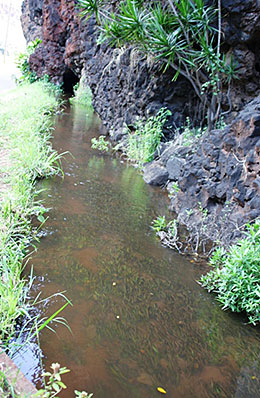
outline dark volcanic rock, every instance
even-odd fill
[[[30,64],[32,69],[36,72],[38,76],[49,75],[54,82],[62,83],[67,72],[69,70],[80,76],[83,65],[81,58],[82,51],[79,32],[79,19],[76,13],[74,0],[25,0],[23,3],[23,14],[21,19],[24,33],[27,41],[33,40],[37,37],[41,38],[42,42],[37,48],[35,52],[30,58]]]
[[[43,0],[29,0],[23,2],[22,7],[22,11],[21,20],[25,37],[27,42],[29,42],[38,38],[42,39],[42,33],[43,21],[42,14]]]
[[[166,168],[169,174],[169,180],[178,180],[182,175],[185,163],[185,160],[180,158],[174,157],[168,160],[166,164]]]
[[[143,177],[146,183],[150,184],[151,185],[160,186],[165,185],[168,179],[168,172],[165,167],[158,162],[154,161],[145,165],[143,169],[144,174]]]
[[[226,224],[226,229],[234,228],[235,223],[239,226],[260,215],[260,161],[259,138],[260,96],[245,107],[231,125],[222,130],[217,130],[202,137],[193,154],[185,158],[185,164],[181,165],[182,171],[177,179],[179,191],[172,199],[172,209],[178,214],[180,219],[185,219],[187,211],[191,209],[198,210],[200,206],[208,211],[209,219],[212,214],[219,214],[219,217],[223,217],[227,205],[232,207],[232,211],[229,215],[229,220]],[[196,218],[200,217],[202,213],[196,212]],[[191,217],[189,222],[195,222]]]

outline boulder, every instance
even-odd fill
[[[168,172],[164,166],[158,162],[156,160],[145,165],[143,169],[144,174],[143,175],[144,181],[148,184],[152,185],[159,186],[165,185],[168,179]]]
[[[169,174],[168,178],[171,180],[175,181],[179,179],[182,175],[183,173],[183,169],[185,164],[185,160],[180,158],[174,157],[168,160],[166,164],[166,168]]]

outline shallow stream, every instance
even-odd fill
[[[167,213],[168,199],[160,190],[146,185],[137,169],[110,155],[103,155],[91,149],[90,142],[91,138],[98,135],[99,121],[81,106],[66,108],[65,114],[58,117],[54,137],[54,146],[59,152],[70,151],[63,162],[65,179],[57,178],[42,182],[40,186],[46,189],[42,196],[47,207],[51,208],[48,219],[43,229],[44,234],[31,261],[36,277],[32,294],[37,295],[41,290],[44,297],[59,291],[66,291],[66,295],[73,303],[73,307],[67,307],[62,315],[68,320],[72,333],[62,325],[55,326],[56,335],[46,329],[41,333],[41,346],[45,368],[55,361],[72,370],[63,380],[68,387],[59,397],[72,398],[74,389],[94,392],[94,398],[149,398],[161,396],[156,387],[162,386],[166,391],[169,398],[231,398],[260,397],[260,329],[246,325],[243,317],[221,311],[213,296],[204,291],[196,282],[203,270],[201,266],[161,246],[150,227],[152,220],[158,215]],[[36,382],[39,371],[39,359],[33,349],[24,354],[23,371]],[[64,303],[60,298],[44,308],[49,316]]]

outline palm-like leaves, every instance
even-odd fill
[[[93,14],[95,14],[96,17],[99,22],[99,10],[102,5],[103,5],[103,1],[101,0],[77,0],[77,7],[81,9],[80,16],[87,19]]]
[[[149,16],[144,9],[140,9],[135,1],[131,0],[126,0],[126,2],[121,2],[120,8],[120,12],[118,16],[118,22],[122,28],[123,37],[122,37],[124,41],[137,41],[144,40],[145,34],[145,28],[147,24],[147,17],[149,20]]]
[[[235,69],[226,66],[225,58],[220,55],[218,44],[221,32],[214,27],[217,11],[213,6],[206,6],[204,0],[170,0],[165,4],[157,0],[151,1],[149,6],[145,6],[141,0],[122,0],[116,14],[109,14],[103,11],[102,16],[102,29],[112,45],[124,43],[134,43],[144,51],[152,54],[156,60],[164,61],[167,66],[171,65],[175,70],[175,78],[181,73],[190,81],[201,100],[203,87],[207,87],[207,94],[203,97],[206,104],[210,107],[209,92],[213,95],[220,92],[219,83],[221,78],[226,74],[230,78]],[[78,4],[82,7],[85,14],[95,13],[98,19],[99,9],[105,0],[78,0]]]

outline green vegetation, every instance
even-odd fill
[[[39,390],[37,394],[37,396],[38,396],[42,398],[51,398],[56,396],[64,389],[66,389],[66,385],[62,382],[61,377],[64,374],[68,373],[70,370],[65,367],[61,367],[59,363],[52,363],[51,368],[52,372],[44,372],[42,376],[43,376],[45,381],[45,385],[44,389]],[[48,378],[47,382],[46,378]]]
[[[92,94],[90,88],[86,85],[84,83],[81,78],[81,81],[75,85],[73,89],[74,93],[74,97],[70,98],[69,101],[73,104],[78,104],[86,106],[90,108],[92,108],[92,102],[91,104],[92,98]]]
[[[62,390],[67,388],[65,384],[61,381],[61,376],[71,371],[65,367],[61,367],[59,363],[53,363],[50,367],[52,372],[44,372],[43,375],[45,387],[37,391],[37,393],[29,397],[34,398],[38,397],[43,398],[53,398],[57,396]],[[17,380],[14,380],[11,384],[8,380],[4,372],[0,371],[0,390],[1,398],[29,398],[28,394],[22,395],[16,393],[16,384]],[[94,397],[92,393],[90,394],[84,391],[80,392],[81,391],[74,390],[75,398],[89,398]],[[49,379],[46,381],[47,377]]]
[[[157,218],[153,220],[152,224],[152,228],[155,232],[166,231],[167,229],[167,225],[166,221],[165,216],[158,216]]]
[[[109,142],[104,139],[107,138],[103,135],[100,135],[98,139],[94,138],[91,139],[91,143],[92,143],[91,147],[94,149],[97,149],[102,152],[108,152],[109,148]]]
[[[180,252],[180,251],[182,247],[182,242],[179,241],[179,238],[178,223],[177,219],[168,221],[167,223],[165,216],[158,216],[157,218],[153,220],[151,228],[154,230],[161,240],[161,242],[167,246]]]
[[[142,167],[144,163],[148,162],[153,160],[154,154],[160,143],[163,135],[162,130],[167,118],[171,113],[167,108],[161,108],[155,116],[149,117],[146,121],[142,119],[136,122],[135,127],[134,125],[135,131],[133,132],[128,129],[127,144],[123,143],[123,145],[119,144],[115,149],[122,149],[129,160],[138,164],[138,167]]]
[[[43,215],[46,210],[40,202],[36,200],[37,194],[35,187],[36,179],[56,174],[60,171],[60,155],[53,150],[49,141],[51,136],[52,115],[57,111],[59,105],[54,92],[50,92],[50,83],[46,86],[44,82],[37,82],[30,85],[24,85],[2,96],[0,104],[0,150],[2,154],[1,173],[5,175],[5,182],[1,178],[0,185],[2,192],[0,207],[0,319],[1,345],[3,349],[8,346],[9,342],[16,334],[16,323],[21,317],[25,317],[29,322],[33,322],[29,312],[34,303],[28,302],[28,293],[32,279],[26,280],[22,277],[23,265],[26,258],[32,235],[31,218],[36,215],[41,223],[44,219]]]
[[[9,384],[5,374],[1,369],[0,374],[0,394],[1,398],[16,398],[15,392],[14,390],[14,386]]]
[[[151,1],[148,6],[145,1],[129,0],[121,1],[115,13],[106,7],[107,0],[78,0],[78,5],[81,9],[81,16],[85,18],[94,13],[100,26],[104,41],[108,40],[109,44],[120,46],[126,44],[131,44],[165,66],[165,69],[170,67],[174,70],[173,81],[180,75],[184,76],[190,83],[200,101],[200,106],[198,107],[199,119],[207,122],[209,131],[215,127],[224,114],[221,109],[224,94],[222,88],[223,84],[229,85],[235,70],[232,58],[228,63],[224,54],[221,53],[221,0],[215,0],[212,5],[205,4],[204,0],[169,0],[165,2]]]
[[[18,83],[20,83],[20,84],[24,82],[32,83],[37,80],[37,76],[35,72],[30,69],[29,61],[30,55],[34,53],[35,50],[41,42],[40,38],[36,38],[36,40],[29,43],[27,47],[26,52],[22,53],[19,53],[16,58],[16,65],[19,70],[22,76],[18,79]]]
[[[201,284],[209,291],[216,293],[217,299],[222,305],[224,309],[230,309],[234,312],[238,312],[245,311],[249,317],[249,322],[255,324],[260,321],[260,220],[258,220],[252,225],[247,225],[245,237],[232,246],[227,250],[223,248],[218,248],[213,254],[210,260],[210,263],[214,269],[201,278]]]
[[[195,144],[207,130],[206,128],[197,127],[193,127],[191,124],[190,118],[188,117],[187,116],[185,125],[181,128],[177,128],[175,133],[174,142],[173,142],[176,147],[177,150],[178,147],[185,146],[191,146]]]

